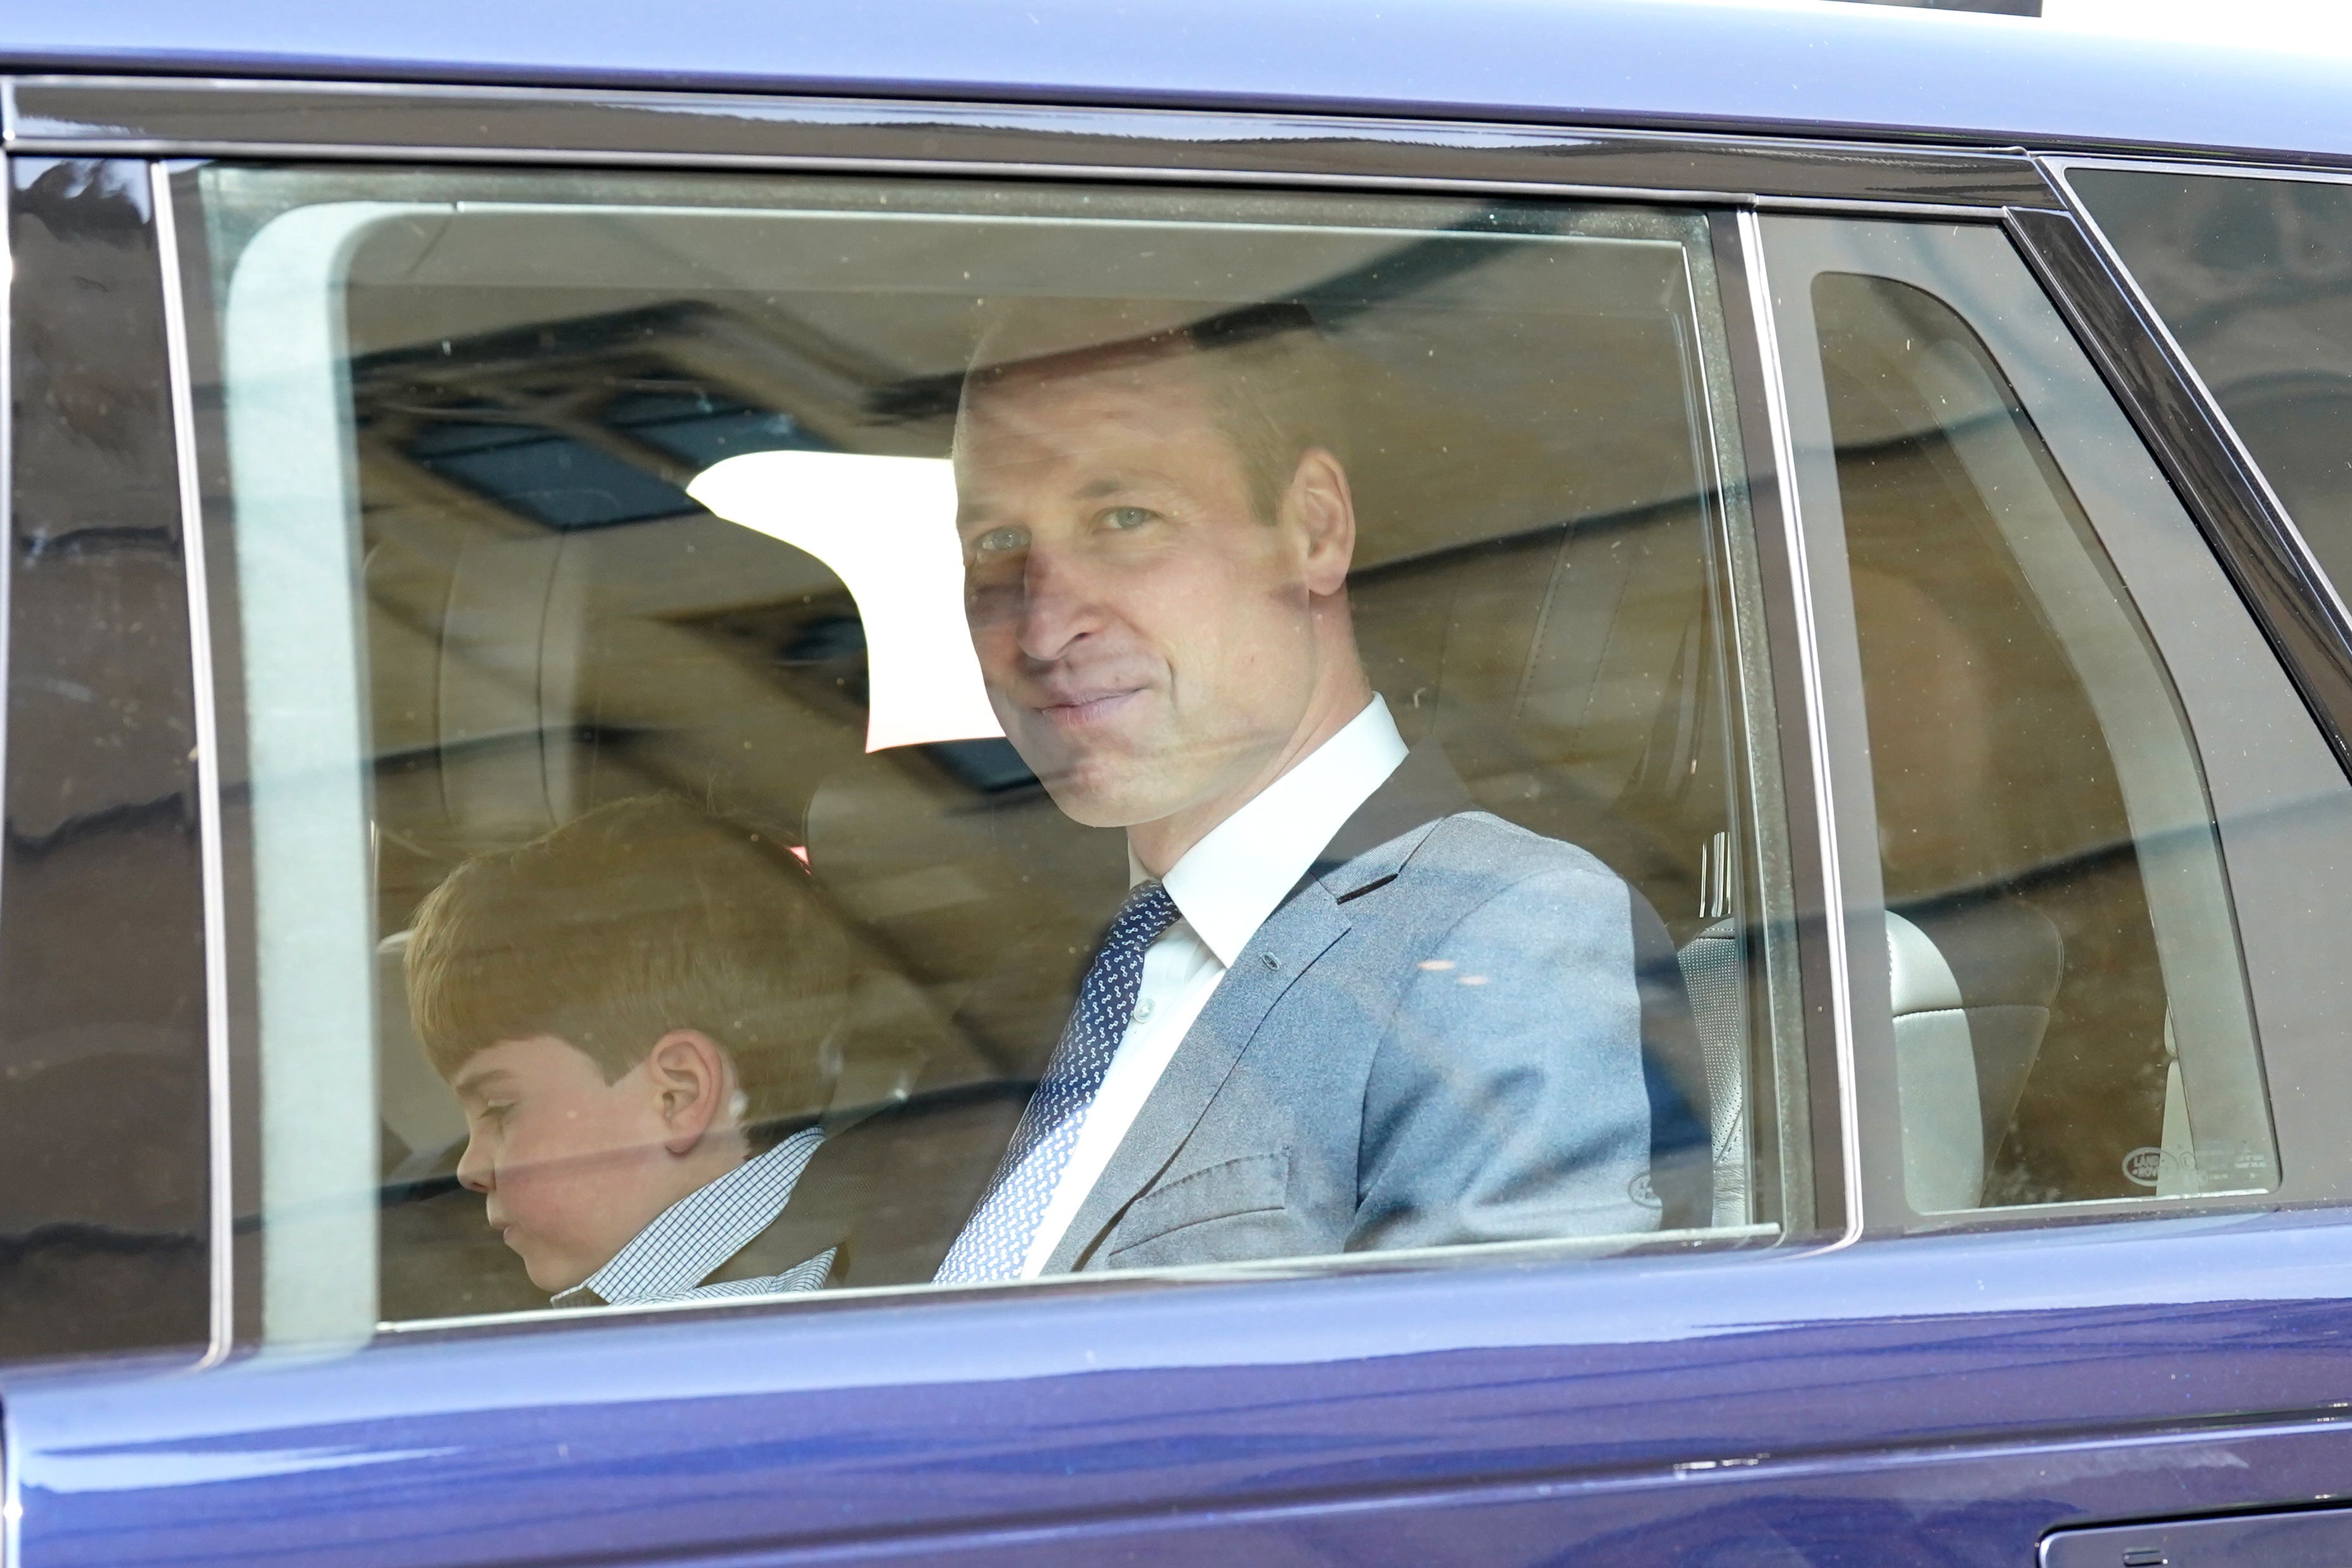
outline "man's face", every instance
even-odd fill
[[[1013,743],[1068,816],[1089,826],[1136,826],[1253,791],[1299,729],[1328,652],[1318,645],[1309,590],[1311,544],[1287,513],[1270,524],[1256,512],[1240,453],[1218,425],[1197,361],[1173,356],[1076,374],[1007,378],[974,392],[960,419],[955,462],[971,631],[995,712]]]
[[[521,1258],[534,1285],[553,1294],[572,1288],[604,1264],[676,1196],[674,1165],[663,1145],[669,1133],[644,1063],[609,1085],[593,1058],[560,1038],[545,1036],[498,1042],[471,1058],[452,1081],[467,1120],[469,1138],[457,1172],[464,1185],[485,1195],[488,1223]]]

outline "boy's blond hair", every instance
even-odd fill
[[[436,1071],[451,1079],[475,1054],[499,1041],[551,1035],[584,1052],[613,1082],[643,1061],[662,1035],[681,1028],[701,1031],[730,1055],[747,1101],[743,1122],[759,1150],[788,1124],[821,1112],[839,1065],[831,1036],[846,1008],[846,941],[803,867],[772,837],[704,812],[672,795],[624,800],[590,812],[522,847],[479,855],[461,864],[421,904],[404,959],[409,1005],[415,1031]]]

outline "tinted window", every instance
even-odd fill
[[[1886,992],[1856,982],[1870,1013],[1857,1031],[1865,1118],[1878,1117],[1876,1216],[2138,1198],[2255,1197],[2282,1181],[2265,1068],[2282,1061],[2295,1080],[2333,1051],[2303,1020],[2327,968],[2279,908],[2326,894],[2274,858],[2284,839],[2326,858],[2340,840],[2345,793],[2312,724],[2152,464],[1997,229],[1790,222],[1774,226],[1775,278],[1818,573],[1843,564],[1827,584],[1825,668],[1867,731],[1842,794],[1867,785],[1874,814],[1842,813],[1850,909],[1864,887],[1882,898]],[[1838,644],[1851,629],[1854,687],[1840,688]],[[2323,1187],[2342,1179],[2306,1163],[2300,1174]]]
[[[995,1247],[1014,1275],[1484,1242],[1620,1252],[1670,1228],[1757,1241],[1807,1225],[1804,1137],[1773,1109],[1800,1100],[1772,722],[1704,219],[1633,211],[964,188],[211,170],[186,186],[209,242],[241,620],[261,1091],[256,1120],[267,1332],[295,1340],[397,1321],[677,1294],[1002,1278],[957,1261]],[[1285,867],[1221,953],[1225,906],[1150,860],[1162,799],[1257,800],[1260,745],[1357,658],[1365,682],[1311,789],[1224,852],[1228,887]],[[578,1105],[675,1067],[681,1104],[700,1092],[690,1037],[718,1042],[741,1162],[681,1174],[667,1134],[616,1131],[594,1151],[528,1154],[530,1095],[564,1078]],[[772,1227],[628,1281],[656,1218],[758,1165],[792,1194]],[[1132,769],[1084,727],[1163,687],[1183,737]],[[1102,948],[1139,870],[1166,874],[1184,923],[1159,945]],[[1404,932],[1391,883],[1475,926],[1516,887],[1507,937]],[[1014,1243],[965,1224],[1032,1190]],[[1367,803],[1337,837],[1315,800],[1352,787]],[[1324,1156],[1332,1107],[1349,1107],[1345,1171]]]
[[[2311,181],[2084,169],[2068,178],[2218,402],[2338,589],[2352,577],[2352,465],[2342,435],[2352,414],[2352,185]]]
[[[2200,1045],[2249,1062],[2252,1047],[2225,897],[2213,879],[2210,813],[2170,685],[2022,409],[1973,332],[1932,294],[1889,279],[1831,274],[1814,283],[1855,602],[1895,977],[1898,1071],[1905,1075],[1906,1180],[1915,1206],[1927,1210],[2135,1194],[2132,1151],[2160,1143],[2168,1089],[2180,1089],[2171,1060],[2172,1007],[2149,906],[2150,857],[2166,854],[2165,832],[2196,836],[2173,879],[2200,884],[2179,915],[2174,973],[2218,958],[2202,980],[2209,1018]],[[1926,1129],[1947,1080],[1973,1078],[1982,1122],[1981,1159],[1948,1161]],[[2118,750],[2145,771],[2142,833],[2135,834]],[[1968,1055],[1941,1050],[1954,989],[1968,1032]],[[2216,1184],[2263,1185],[2271,1174],[2266,1156],[2242,1180]]]

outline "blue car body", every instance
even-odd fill
[[[9,1565],[741,1563],[887,1561],[1809,1564],[2025,1563],[2054,1530],[2116,1521],[2319,1507],[2352,1493],[2352,1220],[2322,1205],[1881,1238],[1854,1224],[1810,1246],[1617,1260],[1477,1260],[1146,1285],[1096,1279],[942,1300],[851,1294],[778,1313],[688,1305],[598,1326],[489,1325],[386,1333],[361,1349],[53,1359],[0,1371]],[[372,142],[333,117],[427,98],[457,118],[511,94],[627,101],[753,126],[769,103],[843,135],[1001,132],[1034,142],[1148,132],[1137,165],[1240,160],[1377,126],[1391,155],[1534,147],[1567,164],[1587,134],[1611,145],[1875,160],[1904,149],[1992,162],[2030,209],[2038,153],[2159,153],[2352,168],[2347,68],[2319,59],[2093,39],[2021,20],[1827,5],[1810,11],[1643,0],[1459,0],[1440,5],[1238,3],[556,5],[159,5],[94,0],[0,16],[0,68],[19,79],[8,127],[12,157],[174,157],[242,146],[278,156]],[[174,130],[226,79],[251,103],[299,93],[262,129]],[[129,106],[115,124],[73,122],[78,79],[106,78]],[[401,151],[430,157],[429,127]]]
[[[688,1312],[669,1325],[386,1344],[324,1364],[237,1363],[191,1377],[182,1364],[36,1375],[10,1386],[26,1563],[202,1563],[226,1556],[307,1563],[1003,1561],[1300,1561],[2018,1563],[2056,1525],[2333,1500],[2345,1487],[2343,1281],[2349,1246],[2338,1225],[2285,1220],[2150,1223],[2003,1240],[1937,1238],[1755,1265],[1734,1257],[1583,1273],[1549,1269],[1025,1299],[960,1308],[861,1305],[778,1321]]]
[[[15,68],[793,92],[1055,104],[1264,109],[1542,123],[1889,135],[2003,147],[2163,147],[2245,151],[2322,158],[2352,153],[2336,63],[2294,51],[2221,50],[2045,28],[2020,19],[1958,14],[1921,17],[1874,6],[1796,8],[1642,0],[1493,0],[1390,9],[1228,4],[749,7],[707,4],[597,15],[592,26],[565,6],[423,5],[355,14],[261,3],[205,12],[117,3],[8,18],[0,44]]]

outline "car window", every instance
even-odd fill
[[[192,290],[208,304],[236,616],[254,1027],[260,1090],[238,1121],[257,1166],[261,1335],[296,1342],[467,1315],[1291,1259],[1478,1244],[1609,1254],[1675,1236],[1754,1244],[1811,1226],[1806,1131],[1777,743],[1706,217],[1619,208],[898,184],[214,168],[182,175]],[[1319,704],[1338,731],[1280,752]]]
[[[2352,402],[2352,186],[2333,181],[2082,166],[2065,176],[2223,412],[2340,595],[2352,575],[2352,482],[2338,437]]]
[[[1857,653],[1849,694],[1868,735],[1861,767],[1840,786],[1874,802],[1842,856],[1850,908],[1875,903],[1884,930],[1860,1065],[1880,1130],[1874,1215],[1924,1216],[2105,1200],[2261,1198],[2282,1182],[2271,1092],[2326,1041],[2304,1031],[2308,987],[2331,984],[2308,944],[2277,935],[2276,909],[2317,891],[2273,858],[2281,835],[2330,855],[2343,832],[2344,780],[2316,748],[2316,731],[2116,407],[1998,230],[1792,221],[1773,229],[1775,290],[1816,549],[1816,587]]]

